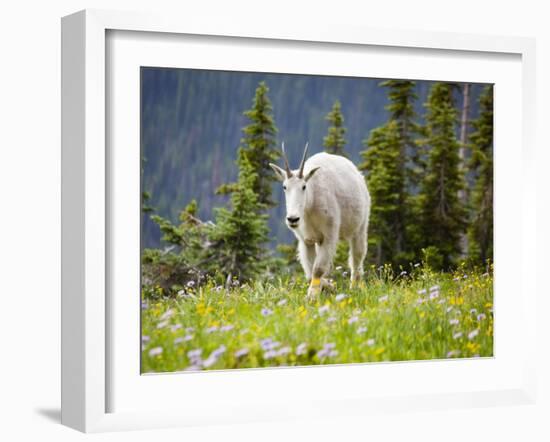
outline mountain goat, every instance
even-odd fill
[[[308,291],[308,299],[315,299],[324,287],[330,286],[329,282],[324,278],[330,270],[339,240],[347,240],[350,246],[349,261],[352,285],[360,281],[363,274],[363,263],[367,249],[368,224],[370,209],[370,196],[363,176],[351,161],[341,156],[324,153],[319,153],[306,160],[308,145],[306,144],[299,170],[290,170],[283,143],[282,148],[285,165],[285,170],[274,164],[270,164],[278,179],[282,182],[286,201],[286,224],[298,240],[298,255],[307,279],[311,281]]]

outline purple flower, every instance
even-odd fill
[[[226,346],[222,344],[223,345],[221,345],[211,353],[211,357],[213,355],[217,358],[223,354],[224,354],[226,350]]]
[[[208,368],[215,364],[217,362],[218,358],[213,355],[210,355],[207,359],[202,362],[203,367]]]
[[[304,341],[304,343],[299,344],[296,349],[296,355],[302,355],[306,353],[307,353],[307,345]]]
[[[283,356],[289,354],[291,352],[291,348],[288,346],[286,346],[281,348],[277,351],[277,355],[279,356]]]
[[[220,329],[221,332],[224,332],[232,330],[234,327],[233,325],[229,324],[222,326]]]
[[[327,322],[330,323],[334,322],[338,319],[335,316],[331,316],[327,318]]]
[[[173,309],[168,309],[160,318],[160,320],[165,320],[171,317],[174,313]]]
[[[271,338],[267,338],[260,341],[260,346],[261,344],[262,349],[266,351],[273,350],[279,346],[280,344],[279,342],[271,340],[273,339]]]
[[[163,348],[161,347],[155,347],[149,350],[149,356],[154,357],[152,356],[157,356],[163,353]]]
[[[185,367],[185,371],[197,371],[201,370],[201,366],[199,365],[191,365],[186,368]]]
[[[353,316],[348,319],[348,324],[350,324],[350,325],[358,321],[360,319],[356,316]]]
[[[427,293],[427,290],[425,289],[420,289],[422,290],[418,290],[417,293],[418,294],[422,295]]]
[[[249,349],[247,348],[243,348],[239,350],[237,350],[234,354],[235,358],[240,358],[245,356],[249,354]]]
[[[456,357],[460,355],[460,350],[451,350],[453,351],[449,351],[446,356],[448,358]]]
[[[285,299],[281,299],[281,300],[277,302],[277,306],[282,306],[286,304],[287,304],[287,300]]]
[[[483,313],[479,313],[481,314],[477,315],[477,320],[480,321],[486,319],[486,315]]]
[[[439,292],[437,291],[433,291],[432,293],[431,291],[429,297],[430,299],[431,300],[435,299],[439,297]]]
[[[149,304],[146,300],[142,300],[141,304],[141,308],[143,309],[147,309],[149,306]]]
[[[477,313],[477,309],[473,308],[471,309],[470,310],[470,314],[475,314]]]
[[[174,344],[178,345],[179,344],[183,342],[184,342],[184,338],[183,337],[179,337],[175,339],[174,340]]]
[[[318,311],[320,315],[322,315],[327,312],[329,311],[329,306],[330,305],[326,304],[320,307],[319,307]]]
[[[360,334],[365,333],[367,331],[367,327],[362,326],[357,329],[357,333]]]
[[[440,287],[439,285],[435,285],[429,288],[430,292],[435,291],[439,291]]]
[[[175,324],[170,327],[172,332],[174,332],[183,327],[182,326],[181,324]]]
[[[268,308],[262,308],[261,313],[264,316],[268,316],[274,313],[273,312],[273,311]]]
[[[453,339],[460,339],[458,338],[462,337],[463,333],[462,332],[458,332],[453,334]]]
[[[476,329],[472,331],[468,334],[468,339],[472,340],[473,339],[479,334],[479,329]]]
[[[277,356],[277,351],[273,350],[269,350],[265,352],[264,353],[263,358],[266,359],[271,359]]]
[[[451,319],[449,322],[450,325],[457,325],[459,324],[459,320],[457,319]]]
[[[215,326],[212,326],[206,329],[206,333],[209,334],[210,334],[217,331],[219,328],[220,327],[213,325]]]
[[[146,335],[142,335],[142,342],[148,342],[150,341],[150,337]]]
[[[165,321],[162,321],[158,323],[156,328],[159,329],[166,328],[164,327],[168,326],[169,322],[168,320],[163,320]]]
[[[196,349],[188,351],[187,355],[189,359],[200,359],[200,358],[202,354],[202,349],[200,348],[198,349]]]

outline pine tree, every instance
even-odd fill
[[[381,83],[381,85],[389,89],[388,96],[390,103],[385,107],[390,115],[390,119],[397,122],[401,145],[401,155],[402,167],[406,170],[405,175],[407,188],[414,190],[417,186],[420,180],[425,167],[424,154],[422,147],[416,143],[416,139],[423,134],[423,129],[417,122],[417,116],[414,108],[414,104],[418,97],[415,91],[415,82],[408,80],[388,80]]]
[[[479,99],[480,112],[478,119],[472,122],[474,132],[470,135],[472,155],[469,166],[475,171],[476,177],[471,196],[471,206],[473,210],[473,217],[468,229],[469,257],[476,262],[485,262],[493,259],[493,88],[490,84],[483,91]]]
[[[330,124],[327,136],[324,137],[323,144],[327,153],[345,156],[347,156],[344,149],[346,142],[345,136],[346,130],[344,126],[344,118],[341,109],[340,103],[337,99],[333,105],[332,109],[325,118]]]
[[[465,229],[466,223],[466,211],[458,196],[460,190],[464,188],[464,179],[460,166],[459,151],[460,145],[456,136],[457,114],[452,95],[452,85],[444,83],[436,83],[431,89],[428,97],[426,123],[426,138],[423,143],[429,148],[429,153],[426,173],[421,184],[421,189],[418,202],[423,244],[425,248],[430,247],[438,252],[441,266],[447,268],[453,265],[460,254],[460,238]]]
[[[362,152],[365,161],[360,167],[368,174],[368,183],[371,194],[373,211],[371,225],[375,232],[371,234],[371,256],[378,265],[389,263],[396,265],[406,264],[415,257],[414,229],[417,225],[417,219],[413,216],[414,200],[412,194],[416,191],[421,173],[424,169],[422,149],[415,141],[423,130],[416,121],[417,116],[414,110],[414,102],[417,98],[414,82],[406,80],[387,80],[379,85],[388,88],[389,104],[385,107],[389,114],[389,120],[385,125],[372,131],[369,139],[364,142],[368,149]]]
[[[250,120],[250,124],[243,128],[243,136],[238,152],[237,164],[241,170],[250,165],[255,172],[255,177],[251,187],[258,197],[259,207],[266,208],[273,207],[277,204],[271,198],[272,182],[276,180],[272,170],[269,166],[269,162],[276,162],[280,156],[276,143],[275,137],[277,130],[274,122],[271,103],[268,96],[269,89],[263,80],[258,86],[255,92],[252,108],[243,113]],[[232,192],[238,187],[238,183],[221,185],[217,193],[226,194]]]
[[[391,120],[386,125],[372,130],[369,138],[366,142],[368,148],[362,152],[364,163],[360,165],[360,169],[367,171],[367,181],[371,199],[371,207],[369,237],[369,253],[376,264],[381,265],[387,262],[398,263],[403,247],[403,240],[405,213],[404,199],[405,177],[401,159],[402,140],[397,120]]]
[[[239,162],[240,168],[238,182],[234,184],[231,196],[231,210],[224,208],[215,208],[215,225],[210,227],[208,236],[211,243],[206,252],[209,259],[216,262],[217,267],[229,280],[235,277],[241,280],[248,280],[258,275],[265,267],[265,244],[268,238],[267,215],[259,213],[264,207],[254,190],[254,186],[258,179],[256,170],[244,156]]]

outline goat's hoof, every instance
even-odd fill
[[[307,299],[309,302],[313,302],[317,300],[321,292],[322,288],[321,284],[321,280],[317,278],[312,279],[312,280],[307,293]]]

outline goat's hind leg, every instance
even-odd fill
[[[366,228],[362,228],[357,234],[357,235],[351,238],[350,243],[349,261],[348,261],[351,273],[351,288],[355,287],[361,284],[363,280],[363,272],[364,274],[363,264],[367,250],[367,235]]]

